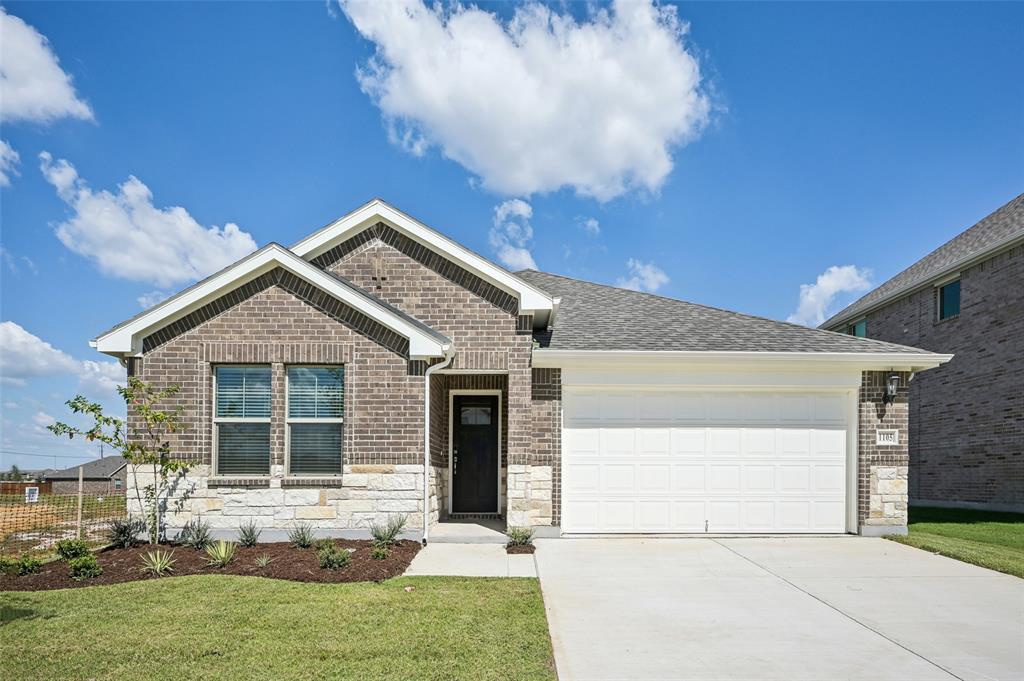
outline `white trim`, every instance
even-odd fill
[[[375,199],[342,217],[292,246],[291,251],[300,257],[310,260],[378,222],[383,222],[432,250],[452,260],[483,279],[517,297],[521,314],[544,312],[550,312],[554,305],[552,298],[533,286],[379,199]]]
[[[859,388],[848,392],[847,445],[847,506],[846,531],[856,535],[859,531]]]
[[[342,400],[342,414],[346,412],[345,398],[347,394],[347,373],[345,364],[310,364],[297,363],[283,365],[285,398],[284,411],[285,440],[283,477],[295,479],[312,478],[341,478],[343,474],[345,453],[344,448],[344,427],[342,431],[342,450],[338,473],[292,473],[290,469],[291,424],[339,424],[344,425],[344,416],[339,418],[293,418],[289,416],[290,411],[289,407],[290,395],[288,369],[293,368],[318,368],[341,369],[343,373]]]
[[[222,271],[98,337],[92,344],[100,352],[119,357],[142,354],[142,338],[238,287],[278,267],[282,268],[319,288],[409,340],[409,356],[415,359],[441,357],[449,345],[382,304],[361,294],[277,244],[270,244]]]
[[[453,504],[454,472],[453,465],[453,439],[455,414],[454,409],[454,397],[458,395],[484,395],[497,396],[498,407],[497,420],[498,429],[497,450],[497,507],[495,513],[501,513],[502,505],[501,483],[502,439],[503,431],[502,426],[503,414],[502,393],[501,389],[451,389],[449,393],[448,446],[448,513],[471,513],[467,511],[454,511]]]
[[[935,282],[947,277],[953,272],[959,273],[989,259],[1020,244],[1024,244],[1024,231],[1010,236],[977,253],[971,254],[952,263],[929,276],[910,283],[891,292],[881,297],[867,306],[856,311],[858,315],[867,315],[895,301],[910,295],[926,287]],[[845,323],[851,315],[841,310],[838,314],[819,327],[831,330]],[[855,301],[847,309],[856,305],[860,301]]]
[[[953,354],[918,353],[780,352],[716,351],[590,351],[539,349],[532,352],[533,366],[539,368],[595,365],[608,366],[662,366],[666,364],[709,365],[735,366],[739,364],[767,366],[792,365],[817,368],[838,366],[863,370],[901,370],[916,371],[936,367],[952,359]]]

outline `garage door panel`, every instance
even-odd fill
[[[734,392],[576,389],[566,392],[563,446],[563,526],[567,532],[844,532],[846,516],[847,397],[842,394],[747,391]]]

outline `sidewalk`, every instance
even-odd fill
[[[428,543],[413,560],[406,572],[405,576],[466,576],[489,577],[536,577],[537,573],[533,554],[507,555],[503,545],[485,544]]]

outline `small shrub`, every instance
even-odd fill
[[[222,568],[226,566],[233,560],[236,549],[236,545],[231,542],[220,540],[208,546],[205,550],[208,557],[208,564],[214,567]]]
[[[320,567],[324,569],[339,570],[348,566],[351,560],[351,556],[349,550],[332,546],[320,550],[317,554],[319,561]]]
[[[186,523],[182,528],[178,538],[179,543],[184,546],[198,550],[204,550],[212,544],[212,537],[209,524],[199,519]]]
[[[333,540],[329,538],[321,538],[314,541],[312,545],[313,549],[317,551],[333,548],[334,544]]]
[[[267,568],[272,561],[270,555],[264,552],[259,556],[257,557],[255,562],[257,567],[262,568]]]
[[[387,547],[379,545],[373,545],[370,551],[370,555],[372,559],[378,560],[382,560],[386,559],[390,555],[390,551]]]
[[[59,559],[65,562],[69,562],[73,559],[85,556],[91,554],[88,545],[85,541],[78,539],[64,539],[57,542],[56,547],[56,551]]]
[[[12,575],[18,572],[19,561],[17,559],[5,556],[0,556],[0,574]]]
[[[288,537],[290,542],[295,546],[301,548],[309,548],[314,543],[314,532],[311,523],[300,523],[289,530]]]
[[[160,577],[173,572],[173,567],[175,560],[173,557],[173,551],[159,550],[148,552],[142,559],[142,566],[140,570],[145,573],[150,573],[155,576]]]
[[[241,525],[239,529],[239,544],[245,547],[250,547],[254,546],[258,543],[261,532],[254,521],[250,521]]]
[[[370,528],[373,541],[375,545],[387,547],[396,543],[404,528],[407,522],[407,516],[403,515],[399,516],[392,516],[385,524],[371,523]]]
[[[529,527],[508,527],[506,531],[508,538],[508,546],[532,545],[533,529]]]
[[[120,548],[133,548],[138,542],[138,536],[146,532],[146,523],[141,519],[137,518],[113,519],[107,527],[106,536],[109,543],[115,547]]]
[[[85,555],[76,557],[69,560],[70,576],[76,580],[80,580],[97,577],[101,575],[104,570],[99,565],[95,555],[90,553]]]
[[[20,576],[37,573],[41,570],[42,562],[39,558],[25,554],[19,558],[17,565],[17,574]]]

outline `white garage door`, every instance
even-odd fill
[[[574,388],[564,392],[562,524],[564,532],[590,533],[837,533],[845,531],[846,508],[847,408],[849,398],[843,393],[707,392]]]

